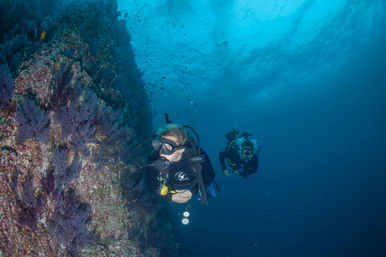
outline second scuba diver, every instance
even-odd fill
[[[245,178],[249,175],[256,173],[258,166],[259,158],[258,160],[258,155],[261,149],[261,145],[258,145],[257,140],[248,137],[252,135],[248,133],[244,133],[240,136],[238,136],[239,132],[235,129],[225,135],[228,140],[227,144],[224,151],[219,153],[219,157],[221,166],[225,175],[230,177],[230,174],[225,165],[225,160],[227,160],[229,166],[234,174],[241,176]]]

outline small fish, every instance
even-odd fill
[[[29,41],[38,42],[44,40],[46,36],[46,31],[44,30],[42,30],[35,28],[29,32],[28,35],[28,39]]]

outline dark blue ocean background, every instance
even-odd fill
[[[303,0],[285,1],[231,0],[177,0],[131,1],[121,0],[122,18],[127,21],[138,66],[142,72],[154,111],[154,128],[164,125],[164,113],[168,112],[172,121],[194,127],[200,135],[202,146],[210,155],[222,193],[207,206],[200,206],[196,200],[191,205],[191,223],[187,226],[180,224],[180,216],[185,206],[174,206],[172,213],[181,245],[189,256],[208,257],[267,256],[282,257],[356,256],[369,257],[386,256],[386,29],[384,0]],[[224,134],[233,128],[250,132],[262,142],[258,173],[245,179],[236,176],[224,177],[219,164],[218,154],[226,144]]]

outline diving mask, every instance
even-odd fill
[[[152,143],[154,148],[161,154],[166,155],[172,155],[175,151],[186,148],[185,147],[185,145],[177,145],[177,143],[173,141],[163,137],[159,137],[159,139],[155,139]]]

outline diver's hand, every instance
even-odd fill
[[[189,190],[176,190],[176,193],[172,195],[172,201],[178,203],[185,203],[191,199],[192,195],[191,191]]]
[[[225,176],[230,176],[230,175],[229,171],[225,169],[226,170],[223,170]]]

